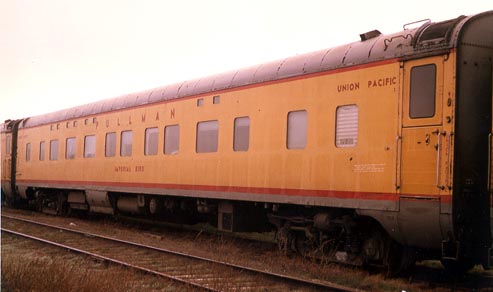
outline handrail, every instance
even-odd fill
[[[440,181],[441,177],[440,175],[441,157],[441,136],[446,134],[445,130],[443,133],[438,130],[440,129],[437,129],[437,130],[432,133],[438,135],[437,142],[437,150],[436,169],[436,184],[437,188],[441,189],[442,191],[445,187],[442,185],[440,185]]]
[[[402,137],[398,135],[396,137],[396,150],[395,169],[395,186],[396,190],[400,189],[399,170],[399,141],[402,140]]]
[[[488,178],[487,188],[489,193],[491,193],[491,158],[491,153],[492,139],[493,133],[490,132],[488,136],[488,167],[487,172],[488,170],[488,175],[487,180]]]
[[[448,152],[447,163],[448,167],[447,178],[446,182],[449,189],[452,189],[452,176],[451,178],[452,170],[452,163],[451,159],[452,151],[452,141],[454,134],[454,133],[452,130],[449,134]]]

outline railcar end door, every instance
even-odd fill
[[[2,133],[2,144],[0,148],[2,149],[1,157],[2,163],[1,168],[1,172],[2,190],[9,194],[11,193],[11,165],[12,139],[12,135],[10,131]],[[6,194],[1,194],[4,195]]]
[[[403,87],[401,150],[400,183],[400,190],[401,196],[419,197],[438,196],[443,188],[440,169],[443,158],[443,146],[446,142],[445,134],[442,129],[442,108],[444,75],[443,71],[444,63],[443,56],[431,57],[433,58],[420,59],[404,62],[403,75],[404,80]]]
[[[404,63],[402,67],[403,84],[402,89],[402,118],[400,158],[400,189],[398,223],[402,236],[401,240],[406,244],[435,248],[440,245],[442,239],[440,231],[440,194],[442,190],[447,191],[442,182],[442,166],[446,164],[444,157],[447,136],[443,130],[442,109],[444,85],[444,56],[437,56],[428,58],[412,60]]]

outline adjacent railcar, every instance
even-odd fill
[[[419,27],[388,35],[373,31],[361,35],[361,41],[223,74],[176,84],[44,115],[6,122],[2,128],[2,193],[9,204],[25,203],[45,211],[63,213],[75,210],[112,214],[123,213],[162,219],[211,222],[224,231],[260,231],[275,228],[280,247],[299,251],[307,255],[354,264],[375,264],[387,266],[391,272],[401,271],[420,258],[438,258],[451,270],[465,270],[479,263],[488,268],[492,263],[492,236],[493,222],[491,184],[493,12],[435,23],[425,22]]]

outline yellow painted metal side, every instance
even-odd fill
[[[400,63],[395,61],[304,78],[237,89],[220,93],[220,104],[212,104],[213,95],[178,100],[126,110],[117,111],[33,128],[21,129],[19,135],[19,148],[18,181],[69,181],[76,182],[165,184],[288,189],[344,191],[382,193],[391,194],[396,192],[398,145],[396,138],[399,133]],[[356,146],[351,148],[337,148],[335,144],[336,109],[339,105],[358,105],[358,141]],[[307,143],[305,149],[288,150],[286,146],[287,119],[288,111],[307,110]],[[199,121],[219,120],[219,145],[217,153],[195,153],[196,126]],[[118,146],[120,142],[120,131],[133,130],[133,156],[120,158],[118,147],[116,157],[106,158],[104,140],[107,132],[116,132]],[[250,116],[250,144],[247,152],[233,152],[233,128],[234,118],[243,116]],[[178,155],[163,155],[164,126],[180,124],[180,146]],[[144,156],[144,144],[145,128],[159,127],[159,154],[154,156]],[[96,135],[96,153],[94,158],[83,158],[84,135]],[[65,144],[68,137],[77,137],[76,159],[65,160]],[[60,147],[59,160],[49,161],[49,142],[58,138]],[[39,141],[46,141],[46,161],[39,161]],[[25,161],[25,148],[27,143],[31,143],[31,161]],[[196,98],[204,98],[204,104],[198,108]]]
[[[10,154],[7,153],[7,149],[6,145],[7,141],[7,135],[11,136],[11,134],[6,132],[2,132],[0,135],[0,141],[1,169],[1,182],[10,181],[10,167],[11,163]]]

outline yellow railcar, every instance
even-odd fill
[[[441,259],[447,268],[465,270],[478,263],[488,268],[492,263],[491,158],[492,103],[493,12],[436,23],[426,22],[419,27],[388,35],[373,31],[362,35],[359,42],[201,79],[184,82],[40,116],[4,123],[2,134],[2,191],[8,203],[28,202],[42,210],[60,213],[75,209],[112,214],[118,212],[158,218],[184,218],[188,221],[207,220],[222,230],[258,231],[276,227],[280,246],[287,249],[292,247],[311,256],[329,256],[334,260],[355,264],[371,263],[388,266],[391,272],[402,270],[424,255]]]

